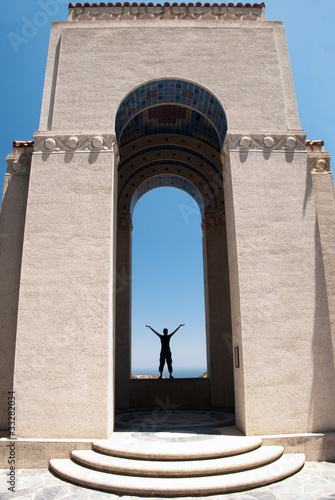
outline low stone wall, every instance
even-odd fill
[[[210,407],[210,380],[206,378],[185,378],[181,379],[132,379],[130,382],[130,408],[172,408],[176,409],[181,408],[189,408]]]
[[[285,453],[304,453],[306,457],[306,461],[326,461],[335,462],[335,433],[313,433],[311,434],[296,434],[284,435],[262,436],[263,441],[263,445],[273,446],[274,445],[281,445],[285,447]]]
[[[9,469],[10,465],[9,460],[15,459],[15,469],[39,469],[48,467],[50,459],[55,458],[69,458],[72,451],[78,449],[82,450],[85,449],[91,450],[92,446],[93,440],[47,439],[22,439],[18,438],[14,440],[0,438],[0,469]]]

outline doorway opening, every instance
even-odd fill
[[[138,87],[128,94],[120,104],[116,119],[116,133],[119,151],[118,178],[118,210],[115,295],[116,305],[115,332],[115,392],[117,409],[145,407],[155,407],[155,402],[163,393],[179,402],[179,406],[194,407],[195,394],[202,395],[197,405],[219,408],[234,408],[233,355],[227,245],[221,155],[227,128],[225,113],[218,99],[204,87],[189,81],[172,79],[150,81]],[[197,205],[201,215],[203,267],[205,304],[207,379],[183,379],[196,382],[183,383],[181,378],[173,380],[170,387],[157,385],[157,380],[155,386],[134,385],[131,379],[132,313],[132,288],[136,283],[136,273],[132,272],[132,238],[134,207],[142,196],[153,190],[159,192],[159,188],[175,187],[189,194]],[[152,327],[174,329],[177,325],[163,324]],[[143,326],[152,322],[151,317],[140,319]],[[187,323],[182,317],[177,323]],[[141,335],[150,335],[147,330]],[[178,259],[174,258],[175,266]]]
[[[168,187],[162,187],[148,192],[138,202],[133,213],[132,252],[132,331],[131,348],[132,352],[131,371],[132,376],[152,376],[158,373],[160,341],[145,325],[149,324],[162,335],[163,328],[168,328],[169,333],[175,330],[180,323],[185,323],[185,328],[180,329],[171,340],[171,345],[173,364],[173,374],[175,378],[197,378],[207,372],[205,320],[201,217],[199,208],[191,196],[181,190]],[[162,375],[167,377],[168,371],[166,366]]]

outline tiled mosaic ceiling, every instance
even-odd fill
[[[119,209],[131,214],[138,200],[147,192],[153,189],[164,186],[176,187],[190,194],[198,204],[202,217],[206,209],[214,210],[223,205],[222,176],[220,157],[227,130],[227,122],[224,110],[215,96],[201,86],[188,81],[176,79],[164,79],[149,82],[138,87],[125,97],[118,110],[116,118],[116,132],[120,155],[120,162],[118,166],[119,178]]]
[[[184,106],[170,105],[161,105],[146,109],[135,116],[125,128],[122,133],[120,144],[121,146],[144,135],[178,133],[202,140],[220,151],[220,145],[217,132],[208,120],[204,116],[197,112]]]
[[[119,108],[116,119],[116,133],[119,144],[121,146],[146,135],[158,133],[179,133],[199,139],[211,145],[220,152],[227,130],[227,120],[221,105],[215,96],[202,87],[194,83],[182,80],[172,79],[164,79],[147,83],[137,88],[124,99]]]

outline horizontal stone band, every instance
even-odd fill
[[[35,140],[34,153],[39,152],[47,153],[60,152],[64,152],[73,153],[77,151],[86,152],[109,152],[114,151],[116,144],[116,139],[114,134],[67,134],[69,135],[62,134],[60,135],[48,134],[37,132],[34,137]]]
[[[229,151],[250,150],[260,151],[265,150],[274,150],[279,151],[281,150],[292,151],[296,150],[301,151],[306,151],[306,134],[300,131],[297,133],[286,134],[270,133],[258,133],[244,134],[231,132],[227,134],[226,143]]]

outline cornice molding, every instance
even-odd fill
[[[69,5],[69,9],[80,7],[115,7],[124,6],[141,7],[146,6],[150,7],[157,6],[161,7],[163,5],[159,3],[155,5],[151,2],[147,3],[141,2],[139,6],[138,3],[134,2],[131,4],[128,2],[116,2],[114,5],[112,2],[104,3],[106,2],[94,3],[90,4],[86,1],[83,5],[79,2],[75,3],[71,2]],[[256,3],[252,5],[250,3],[242,4],[242,2],[238,2],[235,6],[232,2],[227,3],[229,4],[224,3],[220,4],[220,6],[216,3],[212,4],[208,3],[203,4],[200,2],[196,2],[196,4],[188,3],[187,6],[192,7],[206,7],[210,6],[215,7],[221,7],[244,8],[250,7],[257,8],[264,8],[265,6],[264,2]],[[175,1],[171,6],[186,6],[186,3],[182,2],[179,4]],[[169,2],[164,2],[164,7],[171,5]]]
[[[25,141],[13,141],[13,148],[17,149],[18,148],[29,148],[27,149],[34,147],[34,141],[30,141],[29,140]]]
[[[118,3],[114,4],[110,3],[91,4],[71,3],[69,6],[69,21],[104,21],[137,20],[199,20],[204,21],[208,20],[223,21],[254,21],[265,20],[264,7],[264,3],[246,4],[239,3],[235,6],[233,3],[213,4],[206,3],[203,5],[199,2],[195,4],[175,3],[171,5],[167,3],[155,5],[151,3],[131,3]]]
[[[227,134],[226,141],[227,148],[230,152],[235,151],[306,151],[306,134],[301,131],[296,132],[286,133],[239,133],[231,132]]]
[[[316,174],[325,173],[331,173],[331,169],[330,165],[331,155],[324,150],[324,141],[320,140],[309,140],[305,142],[308,155],[309,163],[312,173],[318,173]]]
[[[13,141],[13,152],[6,156],[7,169],[6,174],[13,175],[25,175],[30,174],[31,164],[34,145],[33,141]]]
[[[43,132],[37,132],[34,136],[35,142],[34,153],[65,153],[86,152],[88,153],[95,152],[99,153],[104,152],[113,152],[116,148],[116,139],[114,134],[97,134],[89,133],[67,134],[55,134]]]

